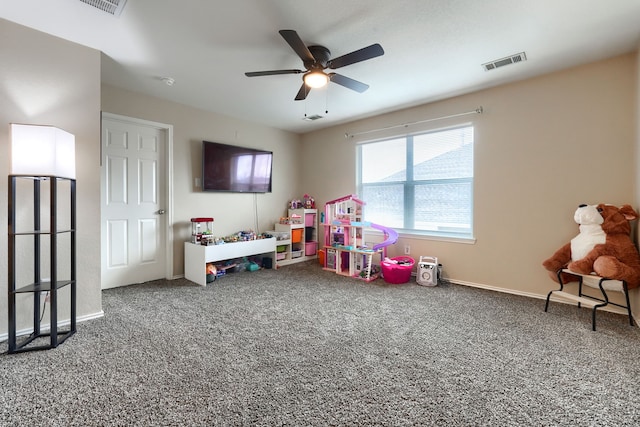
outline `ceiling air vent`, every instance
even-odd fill
[[[482,65],[486,72],[487,71],[492,70],[508,65],[524,61],[527,59],[525,52],[520,53],[516,54],[503,58],[486,63]]]
[[[121,13],[125,5],[127,0],[79,0],[82,2],[89,5],[101,10],[114,16],[120,16]]]
[[[306,116],[302,119],[308,121],[314,121],[322,118],[324,117],[316,114],[315,115],[307,116]]]

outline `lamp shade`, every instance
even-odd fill
[[[304,81],[306,85],[312,88],[319,88],[325,86],[329,80],[327,75],[320,71],[313,71],[304,75]]]
[[[16,175],[53,176],[75,179],[76,175],[75,160],[75,139],[74,135],[52,126],[15,124],[11,124],[11,150],[12,174]]]

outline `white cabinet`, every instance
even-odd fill
[[[298,217],[301,223],[285,224],[275,224],[275,231],[287,234],[290,239],[277,241],[277,260],[276,262],[278,267],[290,264],[309,260],[317,258],[318,239],[317,220],[317,209],[289,209],[288,214],[290,219]]]
[[[271,259],[271,265],[275,268],[276,256],[276,238],[268,238],[243,242],[227,243],[228,244],[206,246],[189,242],[185,242],[185,278],[206,287],[206,263],[245,257],[255,255],[260,255]]]

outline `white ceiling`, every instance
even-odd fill
[[[105,83],[234,117],[300,133],[453,96],[633,51],[638,48],[640,39],[640,0],[313,0],[128,0],[121,15],[115,17],[76,0],[2,0],[0,17],[103,51],[102,79]],[[336,72],[371,85],[367,92],[360,94],[335,84],[313,91],[305,101],[293,101],[301,83],[301,75],[284,75],[248,78],[243,72],[279,69],[303,69],[302,62],[278,33],[280,29],[295,29],[306,44],[319,44],[329,48],[334,58],[374,43],[380,43],[386,52],[383,56],[341,68]],[[529,60],[486,72],[481,64],[524,51]],[[314,122],[302,120],[305,114],[325,116]],[[174,86],[163,84],[161,77],[174,77]]]

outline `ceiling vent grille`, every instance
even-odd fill
[[[89,5],[101,10],[114,16],[120,16],[125,5],[127,0],[79,0],[82,2]]]
[[[322,118],[324,117],[316,114],[315,115],[307,116],[306,116],[302,119],[308,121],[314,121]]]
[[[482,65],[486,72],[487,71],[493,70],[504,66],[520,62],[526,61],[526,54],[523,52],[516,54],[503,58],[486,63]]]

